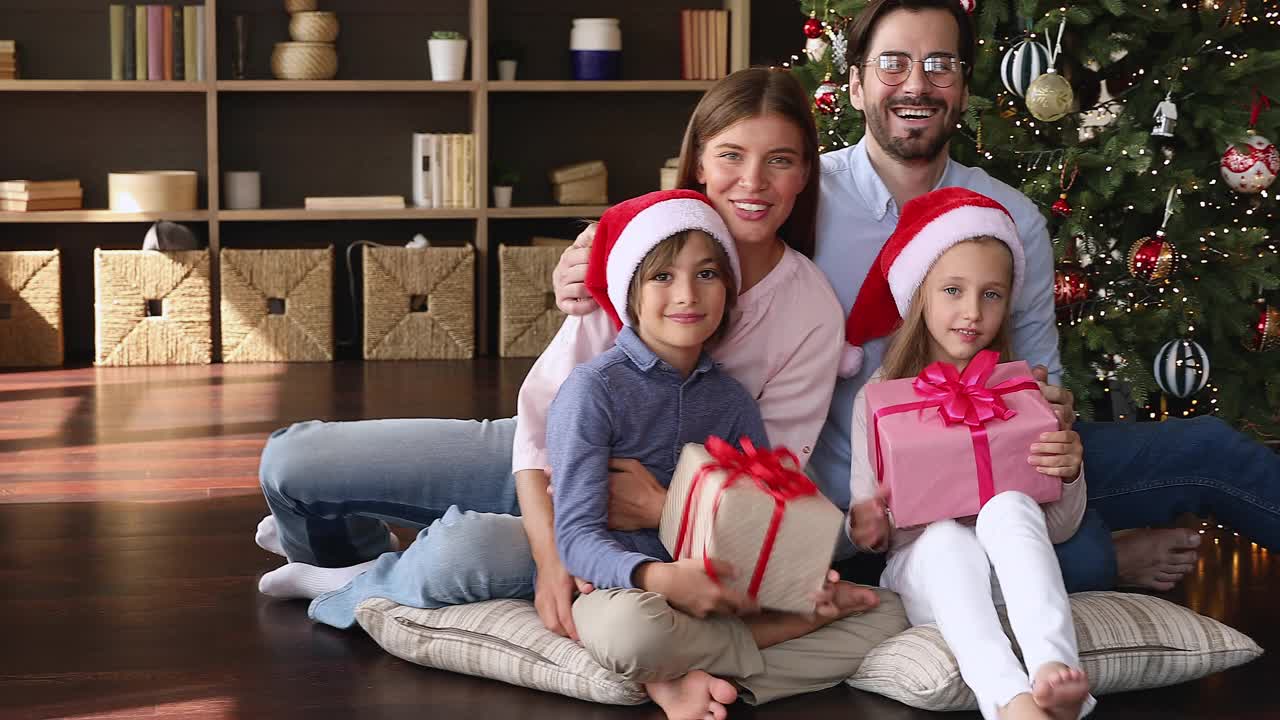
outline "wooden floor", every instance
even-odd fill
[[[653,707],[621,708],[593,705],[492,682],[419,668],[382,653],[364,634],[314,626],[305,618],[305,603],[273,601],[256,593],[256,578],[281,562],[252,544],[253,528],[266,509],[256,489],[257,456],[267,432],[296,419],[407,416],[488,417],[512,414],[516,389],[530,363],[487,359],[472,362],[227,366],[184,368],[82,369],[0,375],[0,718],[187,718],[191,720],[246,718],[450,718],[468,716],[525,720],[659,718]],[[1270,555],[1211,525],[1199,572],[1168,597],[1250,633],[1265,648],[1280,647],[1276,598],[1280,593],[1280,564]],[[1280,663],[1272,653],[1247,666],[1178,687],[1102,698],[1096,718],[1278,718]],[[934,716],[843,687],[754,709],[735,705],[731,718],[922,718]]]

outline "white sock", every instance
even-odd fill
[[[325,593],[341,589],[358,576],[370,568],[377,560],[373,560],[351,566],[342,568],[324,568],[302,563],[289,563],[261,577],[258,589],[264,594],[279,598],[294,598],[313,599]]]
[[[256,544],[263,549],[282,557],[286,557],[279,535],[278,524],[274,515],[270,514],[262,519],[258,525],[255,537]],[[402,548],[399,538],[389,531],[388,533],[391,551],[398,551]]]

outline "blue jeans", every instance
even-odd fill
[[[1068,590],[1105,589],[1114,585],[1115,558],[1109,532],[1115,530],[1166,524],[1182,513],[1213,516],[1251,540],[1271,548],[1280,548],[1280,456],[1214,417],[1204,416],[1191,419],[1171,419],[1164,422],[1122,423],[1077,422],[1074,428],[1082,437],[1089,510],[1078,534],[1057,548]]]
[[[442,517],[451,506],[483,513],[519,515],[511,463],[515,418],[492,421],[426,419],[399,419],[333,423],[314,421],[298,423],[272,433],[260,460],[260,481],[268,505],[278,524],[282,545],[289,560],[327,567],[344,567],[375,558],[391,549],[385,521],[422,529]]]
[[[421,531],[415,541],[404,552],[388,552],[380,556],[372,567],[339,590],[317,597],[308,608],[313,620],[344,629],[355,626],[355,608],[367,598],[386,598],[403,605],[428,609],[501,598],[533,599],[536,568],[521,519],[515,515],[463,512],[453,505],[443,515]]]

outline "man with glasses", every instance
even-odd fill
[[[858,145],[823,155],[815,262],[823,269],[848,313],[873,261],[897,224],[899,207],[911,199],[940,187],[961,186],[995,198],[1013,214],[1025,249],[1027,279],[1012,316],[1015,353],[1035,365],[1045,393],[1066,427],[1075,419],[1072,394],[1056,385],[1061,372],[1053,299],[1053,254],[1043,214],[1027,197],[979,169],[966,167],[949,159],[949,143],[968,104],[968,82],[976,49],[971,21],[957,0],[872,0],[848,32],[849,89],[852,105],[864,114],[867,132]],[[1057,548],[1068,590],[1108,589],[1118,584],[1168,590],[1194,567],[1199,534],[1186,530],[1137,530],[1112,537],[1108,528],[1132,528],[1169,523],[1180,512],[1211,513],[1260,543],[1280,548],[1280,457],[1212,417],[1157,423],[1073,423],[1084,444],[1090,508],[1077,536]],[[881,363],[887,341],[866,342],[861,373],[838,383],[827,420],[808,467],[832,501],[848,508],[853,397]]]

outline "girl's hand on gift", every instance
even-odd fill
[[[877,489],[876,495],[872,499],[854,504],[849,515],[850,529],[850,537],[856,547],[877,551],[882,551],[890,530],[887,512],[887,499],[882,489]]]
[[[629,531],[658,528],[666,499],[666,491],[647,468],[637,460],[626,458],[610,458],[609,463],[609,480],[608,527],[615,530]]]
[[[1040,441],[1031,445],[1032,454],[1028,459],[1029,463],[1034,466],[1043,474],[1061,478],[1064,483],[1071,483],[1079,477],[1083,460],[1083,448],[1078,434],[1071,430],[1042,433]]]
[[[570,315],[586,315],[599,307],[585,287],[585,279],[590,251],[597,225],[592,223],[581,232],[572,245],[563,252],[557,265],[553,272],[553,283],[558,309]]]
[[[686,558],[671,563],[649,562],[638,567],[635,579],[637,585],[643,589],[663,595],[671,606],[694,617],[703,618],[713,614],[740,615],[758,612],[758,605],[746,595],[722,586],[708,575],[701,558]],[[723,581],[733,577],[733,568],[726,563],[712,559],[711,563],[717,576]]]

